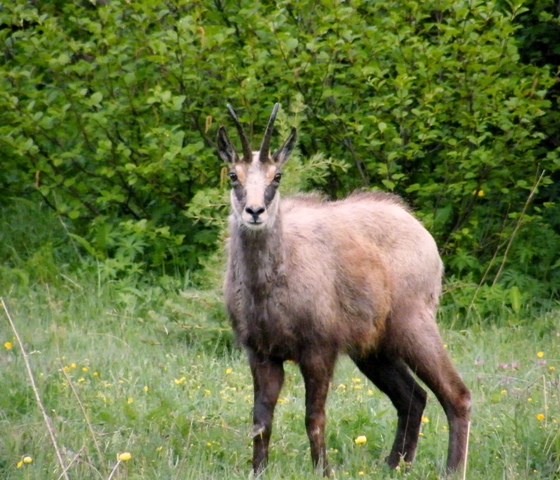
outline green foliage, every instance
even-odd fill
[[[480,1],[320,2],[312,9],[302,0],[274,2],[191,2],[176,0],[165,2],[13,2],[0,9],[0,37],[5,44],[0,71],[0,145],[2,202],[9,196],[38,195],[70,224],[74,242],[105,268],[108,279],[156,267],[174,275],[207,264],[220,237],[227,206],[220,166],[212,147],[217,123],[226,123],[225,101],[232,102],[257,143],[273,102],[282,101],[281,134],[290,124],[299,124],[301,158],[292,162],[294,189],[317,189],[337,198],[356,188],[380,188],[404,195],[441,244],[449,275],[507,288],[523,278],[522,296],[554,298],[560,267],[554,254],[560,247],[556,178],[560,163],[556,146],[546,139],[557,124],[547,93],[555,81],[547,67],[521,63],[517,39],[519,19],[528,14],[524,6]]]

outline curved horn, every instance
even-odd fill
[[[248,139],[240,122],[239,121],[235,112],[231,105],[228,102],[227,107],[230,115],[234,121],[240,138],[242,143],[243,153],[243,157],[246,162],[251,162],[252,158],[252,150]]]
[[[270,141],[273,131],[273,127],[277,113],[280,104],[276,103],[273,108],[260,148],[259,159],[262,162],[267,162],[269,159],[269,153]]]

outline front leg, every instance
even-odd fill
[[[306,392],[306,429],[310,443],[312,460],[315,470],[321,473],[327,478],[333,474],[328,465],[326,452],[325,433],[326,416],[325,407],[328,391],[336,360],[336,352],[322,351],[302,355],[300,367],[304,380]]]
[[[274,411],[284,380],[284,370],[282,361],[259,355],[249,350],[249,361],[253,378],[254,392],[253,427],[253,469],[256,474],[260,473],[265,467],[268,457],[269,442],[272,429],[272,422]]]

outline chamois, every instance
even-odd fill
[[[332,473],[327,462],[325,439],[325,402],[338,353],[348,354],[362,372],[389,397],[398,413],[397,433],[386,463],[392,467],[414,460],[427,395],[414,378],[411,371],[432,390],[444,409],[449,425],[447,472],[465,468],[470,417],[470,393],[452,364],[444,348],[434,317],[441,291],[442,264],[434,239],[396,195],[377,192],[354,193],[342,201],[326,201],[314,196],[300,196],[281,200],[278,190],[284,165],[296,143],[296,128],[292,129],[284,144],[271,155],[268,149],[279,104],[274,105],[259,151],[253,152],[245,132],[232,107],[228,103],[227,108],[234,122],[242,144],[242,157],[238,154],[222,125],[218,130],[217,149],[219,157],[227,163],[232,186],[229,222],[228,259],[224,287],[227,308],[237,340],[247,351],[254,387],[253,430],[253,469],[258,475],[266,466],[274,411],[284,379],[283,361],[291,360],[299,364],[305,387],[305,422],[314,467],[328,477]]]

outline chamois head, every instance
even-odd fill
[[[252,151],[247,137],[231,105],[227,105],[228,111],[236,126],[241,142],[243,151],[241,158],[237,153],[223,126],[219,128],[217,140],[219,157],[229,165],[229,175],[232,187],[231,200],[233,210],[240,224],[251,230],[264,230],[273,225],[279,203],[279,197],[277,193],[282,173],[282,166],[287,160],[296,142],[296,128],[293,127],[290,134],[282,146],[274,154],[270,154],[270,141],[279,104],[274,105],[259,151]]]

